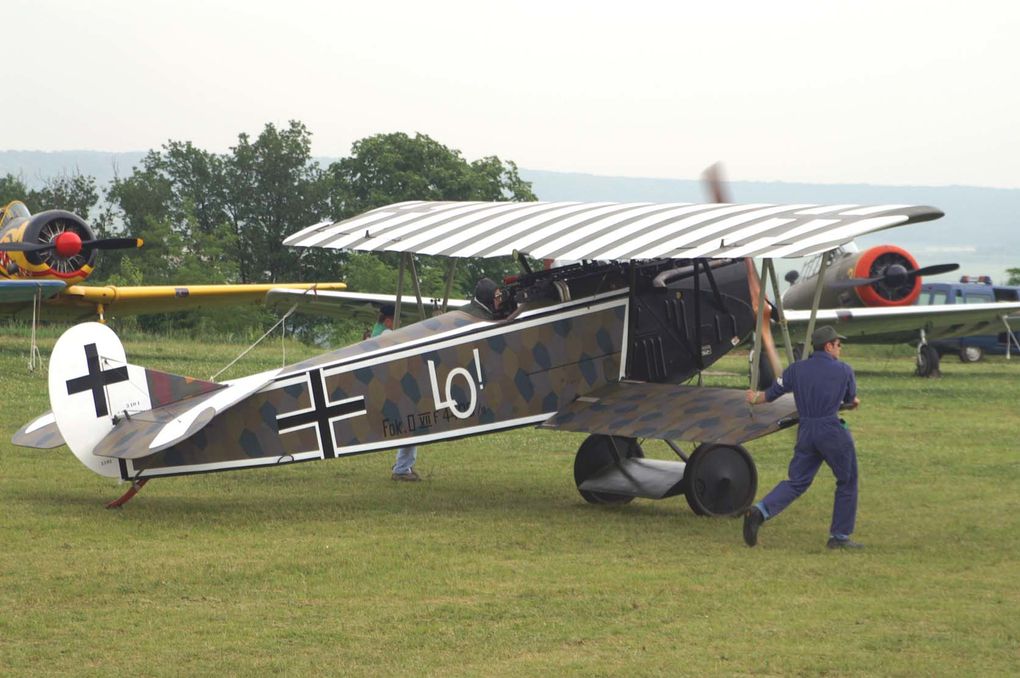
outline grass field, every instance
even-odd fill
[[[846,347],[844,356],[857,370],[863,406],[848,416],[860,450],[861,496],[856,538],[868,545],[862,553],[825,550],[834,482],[825,468],[807,494],[762,530],[759,548],[743,546],[739,520],[698,518],[681,498],[611,508],[585,505],[572,484],[573,455],[584,436],[526,429],[421,448],[418,467],[426,479],[417,485],[390,481],[391,452],[264,470],[155,480],[121,511],[102,508],[126,488],[86,471],[65,448],[49,451],[14,448],[8,438],[19,426],[48,408],[45,373],[27,373],[27,334],[8,330],[0,339],[0,675],[584,675],[1016,675],[1020,666],[1020,360],[989,359],[973,366],[945,358],[941,380],[916,379],[909,349]],[[125,341],[129,361],[205,379],[229,361],[242,346],[132,337]],[[783,476],[795,433],[787,431],[748,444],[760,467],[759,497]],[[281,364],[279,339],[258,350],[224,379]],[[313,354],[314,349],[289,343],[288,362]],[[716,369],[740,374],[746,362],[733,356]],[[662,443],[647,443],[649,456],[671,457]],[[55,340],[55,331],[43,337],[44,356]],[[738,376],[713,378],[739,387]]]

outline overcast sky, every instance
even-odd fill
[[[0,107],[0,150],[148,150],[173,138],[223,153],[243,131],[256,136],[266,124],[302,120],[312,132],[314,155],[347,156],[352,142],[371,134],[396,131],[423,132],[472,159],[494,154],[527,168],[642,177],[697,178],[704,166],[723,159],[730,179],[1020,187],[1020,3],[1006,1],[738,1],[720,2],[423,0],[419,2],[295,0],[285,2],[204,0],[7,0],[3,1],[5,102]]]

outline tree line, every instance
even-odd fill
[[[284,129],[268,123],[255,139],[243,132],[228,153],[214,154],[185,141],[169,141],[158,150],[150,150],[133,170],[101,190],[94,177],[76,173],[46,179],[40,189],[29,189],[22,178],[9,174],[0,178],[0,204],[20,199],[34,212],[49,209],[67,209],[85,218],[100,236],[129,235],[144,238],[145,246],[139,251],[104,252],[90,283],[144,285],[169,284],[346,281],[352,290],[391,293],[396,290],[398,255],[281,247],[284,237],[326,218],[343,219],[386,204],[409,200],[536,200],[529,182],[521,180],[515,163],[491,156],[472,161],[424,134],[376,134],[353,143],[351,154],[323,167],[311,157],[311,133],[302,122],[292,120]],[[500,277],[511,270],[510,262],[478,259],[457,267],[455,294],[469,295],[478,276]],[[445,265],[434,257],[417,257],[416,263],[423,294],[442,295]],[[207,328],[212,321],[208,315],[195,312],[174,318],[175,327]],[[241,326],[265,320],[256,313],[244,312],[226,320],[221,313],[215,320],[216,326]],[[143,328],[162,329],[171,321],[164,317],[137,320]]]

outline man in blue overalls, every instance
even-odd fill
[[[838,415],[841,405],[853,410],[859,405],[854,372],[849,365],[839,360],[843,338],[830,326],[822,326],[812,334],[811,341],[814,351],[808,359],[792,363],[766,392],[747,391],[747,401],[752,405],[763,402],[771,402],[785,393],[793,392],[799,416],[799,428],[793,457],[789,466],[788,479],[781,482],[762,500],[750,508],[744,516],[743,535],[748,546],[756,546],[758,530],[764,521],[777,515],[808,489],[823,461],[830,467],[836,479],[835,499],[828,547],[833,549],[860,548],[860,544],[849,539],[854,529],[858,495],[858,478],[856,452],[852,436]]]

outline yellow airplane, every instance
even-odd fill
[[[188,310],[214,305],[233,305],[262,302],[270,289],[311,290],[346,290],[345,283],[228,284],[212,285],[126,286],[91,286],[79,285],[93,272],[98,250],[142,247],[142,240],[135,237],[97,239],[84,220],[73,213],[61,210],[51,210],[32,215],[23,202],[13,201],[3,207],[0,217],[0,317],[36,319],[44,304],[46,318],[77,321],[99,319],[102,323],[112,313],[120,316]]]

